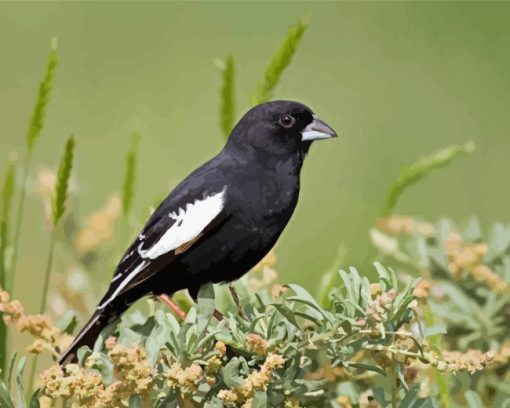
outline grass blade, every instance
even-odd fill
[[[7,268],[7,251],[9,246],[8,239],[8,224],[14,188],[15,170],[15,164],[13,160],[10,160],[7,167],[2,192],[2,207],[0,221],[0,287],[9,290],[11,286],[10,278],[8,283]],[[8,329],[2,318],[0,320],[0,367],[2,378],[5,379],[7,359],[7,349]]]
[[[2,193],[2,220],[6,221],[9,219],[12,200],[14,190],[15,172],[15,160],[9,160],[6,171],[4,181]]]
[[[5,289],[10,290],[10,282],[7,282],[7,276],[6,253],[8,246],[8,224],[10,217],[10,213],[14,189],[15,171],[15,164],[13,160],[10,160],[7,166],[2,192],[2,207],[0,221],[0,286]]]
[[[133,199],[133,195],[135,179],[136,168],[137,162],[137,148],[140,137],[139,133],[134,133],[132,137],[132,142],[131,147],[127,155],[126,160],[126,170],[123,185],[123,190],[122,201],[123,211],[125,215],[129,214],[131,210]]]
[[[400,173],[398,180],[391,186],[387,195],[386,204],[384,214],[387,215],[391,213],[395,207],[401,195],[411,186],[427,175],[433,170],[449,165],[456,157],[471,153],[474,149],[474,144],[470,142],[463,145],[451,145],[433,154],[420,158],[415,162],[409,166],[403,168]]]
[[[256,92],[252,99],[253,106],[267,101],[272,97],[272,92],[278,83],[283,72],[290,63],[303,35],[308,27],[308,19],[304,17],[301,17],[297,24],[290,27],[286,38],[278,50],[274,55],[266,69],[263,79],[259,84]]]
[[[21,408],[25,408],[27,407],[25,397],[25,393],[23,381],[24,372],[26,360],[25,356],[20,359],[20,360],[16,369],[16,380],[18,388],[18,404],[19,402]]]
[[[28,130],[26,135],[27,151],[31,152],[38,138],[43,127],[46,110],[51,92],[58,60],[57,55],[57,43],[56,39],[52,39],[50,52],[48,57],[44,76],[39,86],[38,94],[29,124]]]
[[[226,60],[219,61],[217,65],[221,71],[222,77],[221,99],[220,114],[221,129],[222,129],[225,139],[228,137],[234,125],[235,115],[235,106],[234,83],[235,76],[234,61],[233,57],[229,56]]]
[[[55,226],[65,211],[65,205],[68,193],[68,187],[73,161],[75,142],[74,136],[71,135],[66,144],[65,150],[60,163],[57,175],[57,182],[55,192],[52,203],[52,217],[53,225]]]

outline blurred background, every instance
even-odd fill
[[[302,174],[302,192],[296,214],[277,245],[278,267],[282,282],[295,282],[313,290],[318,282],[317,276],[333,266],[340,246],[346,249],[340,266],[366,266],[372,256],[367,232],[382,211],[387,190],[403,166],[428,153],[453,143],[476,142],[476,152],[426,179],[403,197],[397,209],[399,213],[417,215],[433,220],[445,214],[457,221],[476,213],[485,224],[508,219],[508,175],[510,104],[509,3],[309,3],[305,2],[239,3],[1,3],[0,8],[0,156],[2,164],[13,150],[23,155],[26,129],[52,37],[58,37],[59,65],[43,132],[36,147],[24,222],[17,278],[17,297],[28,299],[41,285],[48,246],[47,221],[35,178],[42,168],[56,168],[65,139],[73,132],[77,140],[73,187],[77,194],[73,209],[84,217],[104,206],[111,193],[121,190],[132,132],[140,132],[133,213],[135,226],[148,216],[150,206],[197,166],[216,153],[225,142],[219,125],[220,75],[214,61],[232,54],[236,62],[237,118],[244,113],[267,64],[289,28],[302,14],[310,16],[310,25],[295,56],[274,93],[277,99],[295,99],[308,105],[341,134],[339,139],[314,144]],[[108,280],[116,260],[111,260],[112,268],[103,272]]]

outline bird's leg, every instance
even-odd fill
[[[231,284],[229,284],[229,289],[233,299],[238,309],[239,314],[243,319],[248,320],[249,320],[246,315],[243,308],[242,307],[239,297],[233,285]]]
[[[223,314],[219,311],[216,308],[213,313],[213,315],[218,321],[222,321],[224,318]]]
[[[186,314],[171,298],[171,297],[166,294],[163,294],[158,296],[159,300],[171,309],[174,314],[178,316],[181,320],[185,320],[186,316]]]

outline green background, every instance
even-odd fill
[[[397,211],[434,219],[444,214],[458,220],[477,213],[484,223],[508,219],[508,172],[510,113],[510,3],[230,3],[4,3],[0,4],[0,157],[3,164],[10,151],[23,152],[24,136],[52,36],[58,37],[60,62],[44,131],[35,149],[34,172],[42,165],[56,166],[65,140],[71,132],[78,138],[75,174],[80,192],[79,211],[85,216],[102,205],[111,191],[120,191],[131,131],[142,133],[134,210],[141,218],[147,214],[147,207],[194,168],[216,153],[223,144],[218,118],[220,77],[213,60],[231,54],[236,58],[238,116],[244,112],[269,59],[285,35],[287,28],[302,15],[310,15],[310,26],[293,61],[275,92],[275,97],[303,101],[340,133],[339,139],[314,144],[302,174],[302,193],[297,211],[278,244],[279,269],[283,279],[315,288],[319,275],[331,267],[340,244],[348,250],[341,266],[366,264],[369,255],[368,230],[381,211],[387,189],[396,178],[400,168],[421,156],[451,143],[477,142],[477,153],[427,178],[403,197]],[[28,196],[17,287],[21,299],[39,291],[49,239],[40,198],[35,194]]]

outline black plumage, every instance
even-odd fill
[[[313,140],[334,137],[336,132],[315,116],[310,109],[299,103],[288,101],[273,101],[255,107],[246,113],[233,130],[227,142],[220,153],[194,171],[179,184],[158,207],[120,261],[109,288],[91,319],[78,335],[72,345],[61,357],[59,363],[75,360],[77,350],[84,345],[92,346],[101,330],[120,316],[133,303],[146,294],[171,294],[181,289],[188,289],[194,297],[203,283],[231,281],[240,277],[261,260],[274,245],[287,224],[297,204],[300,185],[300,173],[304,159]]]

